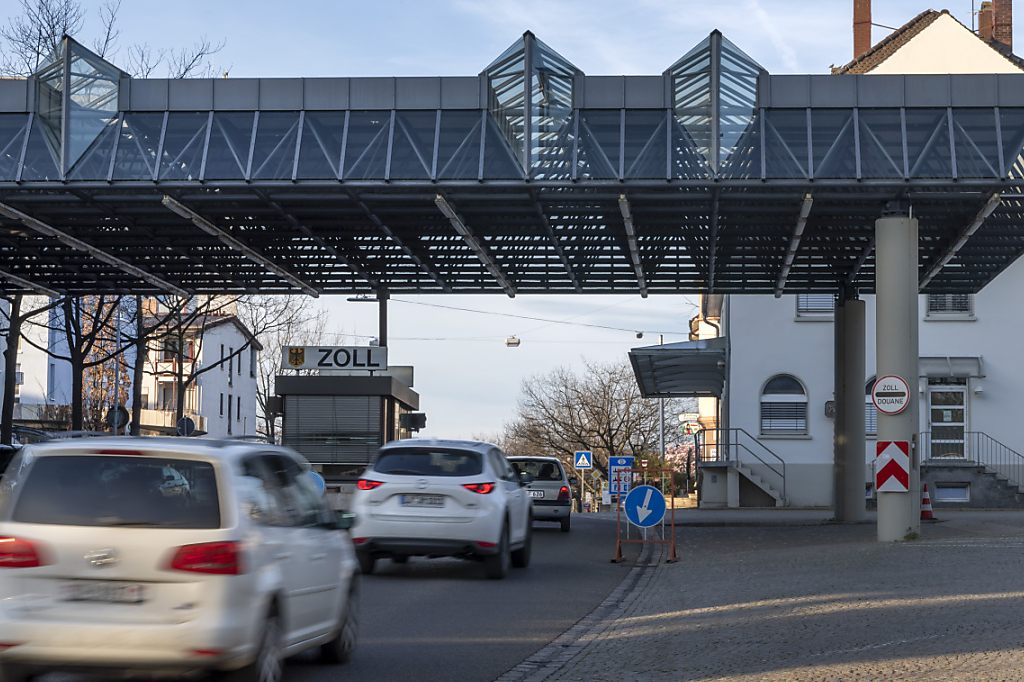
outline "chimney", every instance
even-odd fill
[[[1012,0],[993,0],[993,31],[992,36],[995,42],[1002,44],[1007,50],[1012,51],[1013,44],[1012,17]]]
[[[871,35],[872,33],[871,0],[854,0],[854,14],[853,21],[854,43],[854,59],[858,58],[865,53],[869,51],[872,45]]]
[[[984,0],[981,4],[978,16],[978,34],[980,38],[986,42],[991,42],[993,37],[993,21],[992,4],[990,0]]]

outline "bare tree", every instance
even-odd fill
[[[260,431],[272,442],[276,442],[278,433],[278,417],[268,409],[269,400],[275,395],[275,379],[280,371],[281,359],[281,348],[288,345],[314,345],[321,342],[326,328],[327,318],[326,312],[311,298],[260,296],[247,299],[239,308],[239,315],[243,323],[255,332],[263,346],[258,356],[256,372],[257,388],[257,418],[262,425]]]
[[[8,298],[9,310],[0,309],[3,313],[3,327],[0,331],[4,332],[7,340],[5,351],[3,399],[0,408],[0,443],[11,444],[13,437],[13,418],[18,346],[22,333],[22,327],[25,321],[39,315],[46,314],[60,303],[60,299],[36,304],[34,297],[28,299],[20,294]]]
[[[564,368],[525,380],[515,419],[505,427],[503,444],[509,454],[547,454],[558,456],[570,465],[575,451],[588,450],[594,453],[594,468],[607,477],[609,456],[625,454],[659,459],[659,423],[661,406],[658,400],[643,399],[630,366],[626,364],[603,364],[587,362],[581,374]],[[671,418],[683,405],[677,401],[666,401],[666,443],[670,445],[680,440]]]

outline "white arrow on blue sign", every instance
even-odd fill
[[[593,460],[591,451],[577,451],[574,456],[575,468],[580,469],[589,469],[593,468]]]
[[[634,488],[626,497],[624,503],[624,511],[628,521],[637,527],[644,528],[654,526],[661,522],[665,515],[667,506],[663,494],[652,486],[644,485]]]

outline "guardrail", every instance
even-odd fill
[[[697,432],[697,458],[699,463],[731,463],[737,465],[744,465],[764,478],[768,484],[780,492],[782,499],[786,500],[786,468],[785,461],[763,443],[742,428],[706,429]]]
[[[939,463],[943,461],[956,462],[974,462],[991,470],[998,475],[1003,477],[1020,490],[1024,482],[1024,455],[996,440],[984,432],[965,432],[963,438],[936,438],[934,432],[921,432],[918,436],[920,451],[920,460]]]

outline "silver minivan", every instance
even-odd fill
[[[569,532],[571,524],[572,498],[572,487],[578,484],[577,478],[568,476],[561,461],[554,457],[534,456],[516,456],[507,458],[519,475],[527,474],[531,481],[526,488],[526,494],[532,499],[534,520],[560,522],[561,532]]]

